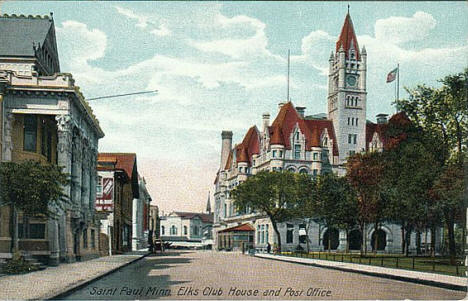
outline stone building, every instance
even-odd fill
[[[98,166],[98,192],[96,200],[96,210],[100,222],[101,254],[119,254],[132,250],[132,236],[133,200],[138,199],[140,194],[139,177],[137,167],[136,154],[132,153],[99,153],[97,158]],[[107,244],[103,242],[107,240]]]
[[[365,47],[359,48],[351,18],[348,12],[334,51],[329,58],[329,68],[327,106],[328,114],[305,115],[305,107],[296,107],[289,101],[279,104],[279,113],[270,125],[270,114],[266,113],[262,115],[262,128],[252,127],[248,130],[241,143],[232,146],[232,131],[223,131],[221,135],[221,154],[220,167],[215,179],[214,244],[216,248],[237,247],[232,238],[242,229],[242,242],[251,244],[250,237],[254,237],[253,246],[259,250],[265,250],[268,243],[273,246],[278,240],[268,217],[258,212],[237,212],[233,201],[230,197],[230,191],[251,176],[262,170],[273,171],[288,171],[308,174],[315,176],[329,172],[344,176],[346,172],[345,165],[348,156],[358,152],[379,151],[386,147],[386,142],[382,134],[388,122],[397,122],[407,116],[402,113],[396,114],[388,121],[385,114],[377,114],[377,124],[366,120],[367,92],[366,82],[367,64],[367,55]],[[313,222],[308,232],[311,250],[325,250],[330,239],[332,249],[344,250],[347,240],[345,231],[327,228]],[[366,239],[371,242],[378,238],[379,251],[392,252],[401,251],[401,233],[399,225],[385,224],[374,234],[374,227],[369,227],[365,234]],[[282,243],[281,250],[294,250],[299,247],[306,249],[306,223],[302,220],[292,220],[278,225]],[[350,232],[350,250],[359,250],[362,234],[357,228]],[[416,237],[413,233],[411,247],[415,246]],[[436,245],[440,245],[440,234],[436,238]],[[374,243],[367,243],[369,248],[373,248]]]
[[[60,73],[60,69],[53,16],[36,17],[30,16],[2,15],[0,19],[0,54],[1,116],[1,161],[20,161],[30,159],[63,166],[65,172],[71,175],[72,182],[64,188],[65,193],[70,199],[70,203],[64,204],[64,209],[58,211],[56,219],[31,218],[26,233],[20,233],[19,247],[21,251],[48,261],[52,266],[62,261],[72,261],[95,257],[98,253],[98,227],[94,212],[94,205],[96,193],[96,165],[98,142],[104,135],[92,110],[77,86],[71,74]],[[0,206],[0,256],[10,257],[10,207]],[[18,220],[22,222],[21,212]]]
[[[149,224],[148,239],[148,243],[153,242],[160,239],[160,223],[159,210],[158,206],[154,205],[150,205],[149,214]]]
[[[165,242],[171,243],[172,246],[185,247],[203,247],[202,241],[204,240],[204,232],[210,232],[213,222],[213,213],[180,212],[171,212],[170,214],[160,217],[160,233],[161,239]]]
[[[151,197],[146,187],[146,182],[145,178],[138,175],[139,191],[139,197],[133,199],[132,214],[132,250],[137,250],[142,249],[148,247],[149,211],[151,201]]]

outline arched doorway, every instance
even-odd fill
[[[323,237],[323,242],[324,250],[328,250],[329,244],[329,240],[330,242],[330,248],[331,250],[335,250],[338,248],[339,242],[339,231],[335,229],[331,228],[333,229],[327,229],[324,234]]]
[[[386,233],[384,230],[380,229],[377,229],[379,230],[373,232],[371,239],[371,243],[372,249],[373,251],[375,248],[376,236],[377,238],[377,251],[384,251],[386,246]]]
[[[361,248],[362,240],[362,236],[360,230],[359,230],[356,229],[349,232],[349,250],[360,250]]]

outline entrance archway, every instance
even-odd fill
[[[338,248],[339,242],[339,231],[335,229],[331,228],[333,229],[327,229],[324,233],[323,238],[323,242],[324,250],[328,250],[329,244],[329,240],[330,242],[330,248],[331,250],[335,250]]]
[[[386,236],[387,236],[385,231],[381,229],[377,229],[379,230],[373,232],[372,234],[371,241],[372,250],[376,249],[375,248],[375,240],[377,236],[377,251],[384,251],[386,246]]]
[[[356,229],[349,232],[349,250],[359,250],[361,249],[362,239],[362,235],[360,231]]]

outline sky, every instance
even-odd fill
[[[306,106],[306,115],[326,112],[328,61],[343,24],[348,4],[360,48],[365,45],[368,57],[367,92],[367,118],[373,122],[377,113],[394,113],[395,85],[385,83],[386,74],[400,64],[400,97],[407,97],[404,88],[424,84],[436,87],[440,85],[437,80],[449,74],[460,72],[468,65],[468,6],[465,2],[237,2],[97,2],[7,1],[2,3],[1,13],[46,15],[53,11],[61,70],[71,73],[87,98],[156,89],[159,93],[89,101],[106,136],[98,142],[101,152],[136,152],[139,173],[145,177],[153,202],[165,213],[175,210],[203,211],[210,193],[213,208],[213,182],[220,163],[221,130],[234,131],[233,143],[239,143],[251,125],[260,126],[262,113],[269,112],[273,119],[278,111],[278,104],[287,98],[287,52],[291,51],[290,97],[294,105]]]

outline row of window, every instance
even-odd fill
[[[347,122],[348,125],[358,126],[358,120],[359,122],[358,118],[352,117],[348,117]]]
[[[269,226],[268,224],[266,225],[258,225],[257,228],[257,244],[264,244],[268,243],[269,239]]]
[[[169,230],[169,234],[172,235],[177,235],[178,233],[178,228],[174,225],[172,225]],[[201,231],[201,227],[199,226],[193,226],[193,235],[197,236],[200,235]],[[184,225],[183,228],[183,235],[188,235],[188,227]],[[165,226],[161,226],[161,235],[165,235]]]
[[[357,144],[357,134],[348,134],[348,143],[351,144]]]
[[[294,225],[292,224],[287,224],[286,227],[287,227],[286,238],[286,243],[290,244],[293,243],[293,239]],[[306,239],[307,239],[305,235],[299,235],[299,239],[300,243],[306,243]],[[300,224],[299,227],[299,232],[304,231],[305,233],[306,226],[305,224]]]
[[[349,94],[346,98],[346,106],[351,107],[357,107],[358,105],[358,103],[359,97],[355,96],[349,96]]]

